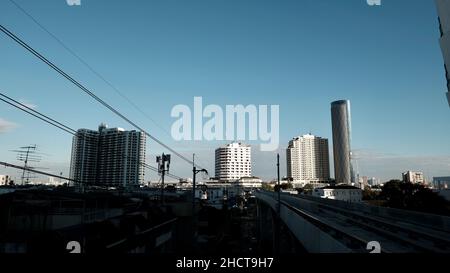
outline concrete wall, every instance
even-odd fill
[[[281,206],[281,218],[294,235],[308,252],[313,253],[349,253],[351,250],[328,234],[300,216],[283,204]],[[263,201],[275,211],[277,210],[277,201],[271,197],[261,193],[256,193],[257,198]]]

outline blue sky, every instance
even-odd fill
[[[156,1],[82,0],[80,7],[68,6],[65,0],[37,1],[14,0],[157,122],[158,126],[132,107],[13,5],[9,0],[0,1],[0,22],[101,97],[166,143],[188,155],[195,151],[202,163],[213,172],[213,148],[222,143],[188,142],[174,142],[168,134],[174,119],[169,116],[172,106],[179,104],[193,105],[193,96],[202,96],[205,104],[256,104],[280,104],[280,134],[282,159],[288,139],[310,132],[331,140],[330,102],[337,99],[350,99],[352,104],[353,147],[358,155],[361,175],[376,176],[385,179],[400,176],[402,171],[413,169],[423,170],[428,177],[450,174],[450,110],[444,96],[445,86],[443,63],[438,41],[439,31],[434,1],[383,0],[380,7],[369,7],[364,0],[282,0],[166,0]],[[74,128],[96,128],[102,121],[114,127],[131,128],[6,37],[0,34],[0,92],[36,106],[38,110]],[[3,104],[0,111],[0,159],[15,163],[15,155],[10,150],[29,144],[37,144],[48,155],[41,164],[54,172],[67,171],[70,156],[71,136]],[[254,151],[254,174],[267,178],[275,177],[273,164],[274,154]],[[190,167],[179,160],[173,164],[173,173],[188,177]],[[149,156],[165,151],[150,140],[147,145]],[[12,171],[0,169],[0,173]]]

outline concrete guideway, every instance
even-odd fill
[[[380,253],[421,253],[425,252],[440,253],[450,253],[450,229],[446,229],[450,224],[450,217],[412,212],[386,208],[380,208],[362,204],[349,203],[333,200],[328,200],[306,196],[296,196],[281,194],[281,219],[305,248],[312,253],[368,253],[369,243],[380,244]],[[260,202],[260,206],[264,204],[276,212],[278,203],[275,194],[270,192],[259,191],[254,194]]]

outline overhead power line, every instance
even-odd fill
[[[41,23],[37,19],[14,0],[9,0],[12,4],[24,14],[40,28],[45,32],[59,44],[68,52],[73,56],[89,70],[101,80],[139,112],[156,126],[164,132],[167,136],[171,136],[169,132],[162,126],[158,124],[155,120],[144,111],[130,99],[113,84],[108,80],[100,73],[96,70],[86,61],[78,54],[72,49]],[[202,160],[197,157],[197,161],[201,164],[205,164]]]
[[[62,76],[71,82],[76,86],[95,100],[125,121],[138,130],[143,132],[151,139],[163,147],[169,150],[175,155],[190,164],[195,165],[190,159],[184,156],[168,146],[150,134],[145,130],[141,127],[132,121],[106,102],[100,98],[91,91],[68,74],[61,69],[38,52],[2,25],[0,25],[0,31],[1,31],[21,46],[31,53],[50,67]],[[200,166],[196,165],[198,168],[202,168]]]
[[[88,63],[68,46],[64,42],[51,32],[34,17],[15,1],[13,0],[8,0],[24,14],[29,18],[38,26],[51,37],[67,51],[86,67],[89,70],[125,100],[134,108],[138,111],[148,119],[156,126],[169,136],[170,136],[169,132],[165,128],[161,126],[151,117],[146,113],[137,105],[122,92],[102,75],[97,71]]]
[[[61,176],[56,175],[49,173],[37,170],[29,167],[25,167],[12,164],[5,162],[1,162],[0,160],[0,165],[7,167],[18,169],[29,172],[31,172],[43,175],[61,179],[78,183],[82,183],[78,181],[73,179]]]
[[[145,163],[143,163],[143,166],[149,169],[158,173],[158,168],[151,166]],[[180,180],[184,179],[180,177],[170,173],[166,173],[165,175],[172,178],[179,180]]]
[[[2,93],[0,93],[0,100],[14,107],[35,117],[43,121],[64,131],[70,134],[75,135],[76,133],[77,132],[73,129],[37,111],[16,100],[13,99],[6,95]]]
[[[16,108],[37,118],[68,133],[76,136],[76,131],[68,126],[48,116],[43,114],[38,111],[33,109],[18,101],[0,92],[0,100]],[[145,163],[141,163],[145,167],[149,169],[158,173],[158,169]],[[168,174],[169,177],[179,180],[183,178],[172,174]],[[17,150],[13,150],[17,152],[22,152]],[[21,148],[27,148],[26,146]],[[81,137],[85,137],[84,135]]]

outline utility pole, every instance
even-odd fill
[[[161,204],[164,205],[164,183],[165,175],[166,171],[168,174],[170,167],[171,156],[169,155],[165,155],[163,152],[162,156],[158,156],[156,157],[156,161],[158,164],[158,172],[161,176],[162,183],[161,188]]]
[[[281,231],[280,233],[281,225],[281,191],[280,172],[280,156],[278,152],[277,157],[277,174],[278,194],[278,200],[277,209],[276,238],[276,251],[279,256],[280,254],[280,249]]]
[[[278,193],[278,203],[277,212],[279,217],[280,217],[281,209],[281,193],[280,170],[280,156],[281,155],[277,154],[277,175]]]
[[[192,216],[194,222],[195,210],[195,195],[196,177],[197,171],[195,165],[195,152],[193,155],[193,161],[192,159],[193,165],[193,174],[192,197]]]
[[[208,174],[208,173],[206,169],[202,169],[198,170],[197,169],[195,165],[195,154],[193,154],[193,177],[192,196],[192,212],[193,230],[193,244],[195,241],[195,233],[196,227],[195,214],[196,200],[195,196],[196,184],[196,175],[201,172]]]

